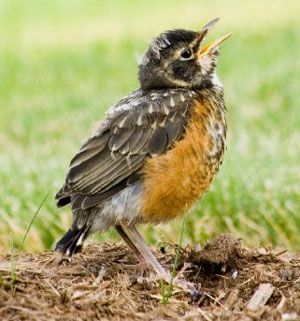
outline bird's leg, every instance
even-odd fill
[[[126,233],[122,226],[120,225],[115,225],[115,228],[116,230],[128,246],[135,254],[138,258],[140,262],[140,263],[144,264],[145,261],[144,258],[137,247],[134,243],[129,237]]]
[[[144,241],[135,227],[136,226],[124,226],[123,224],[123,228],[127,233],[132,242],[138,245],[138,249],[140,254],[151,268],[161,277],[166,280],[166,282],[170,283],[170,276],[168,272],[162,267]]]
[[[162,279],[166,282],[169,283],[172,281],[174,285],[182,289],[190,294],[194,297],[199,297],[199,291],[195,288],[193,284],[189,282],[175,278],[172,280],[170,273],[163,268],[146,244],[143,239],[134,225],[128,226],[121,224],[122,228],[130,239],[132,243],[134,243],[138,246],[140,254],[144,259],[152,268],[158,275]]]

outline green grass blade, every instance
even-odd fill
[[[47,193],[40,204],[38,208],[34,214],[26,231],[21,244],[21,249],[23,249],[26,238],[38,214],[45,202],[48,197],[50,192],[47,192]]]
[[[15,264],[14,253],[15,255],[14,248],[14,243],[12,235],[12,233],[10,233],[10,247],[11,265],[11,288],[12,294],[13,296],[15,292],[16,282],[17,280],[15,268]]]
[[[166,304],[170,301],[169,300],[173,293],[173,282],[176,275],[176,270],[179,264],[180,256],[180,251],[183,239],[184,230],[185,222],[185,216],[182,221],[180,233],[179,243],[177,248],[176,251],[173,267],[172,271],[171,276],[170,282],[167,288],[167,290],[166,292],[164,288],[164,284],[162,281],[161,286],[162,300],[162,304]]]

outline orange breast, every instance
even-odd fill
[[[141,202],[140,221],[145,222],[157,223],[172,219],[188,210],[198,198],[200,198],[210,185],[223,157],[226,127],[225,120],[225,115],[221,115],[221,112],[215,113],[213,106],[207,106],[202,103],[197,103],[187,127],[186,133],[183,139],[175,144],[173,148],[164,154],[159,156],[154,157],[148,160],[144,169],[144,175],[143,192]],[[215,132],[219,133],[224,132],[223,137]]]

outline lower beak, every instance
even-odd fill
[[[223,42],[229,38],[232,34],[228,34],[224,36],[205,46],[201,48],[200,49],[198,55],[201,56],[208,53],[214,52]]]

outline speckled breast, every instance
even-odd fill
[[[209,187],[223,160],[223,156],[225,147],[226,129],[226,113],[222,95],[218,96],[217,95],[211,96],[209,92],[206,98],[205,96],[195,102],[191,115],[189,119],[184,137],[169,150],[165,154],[151,158],[147,162],[145,166],[141,203],[139,218],[140,222],[151,222],[153,223],[167,221],[185,213],[204,193]]]

